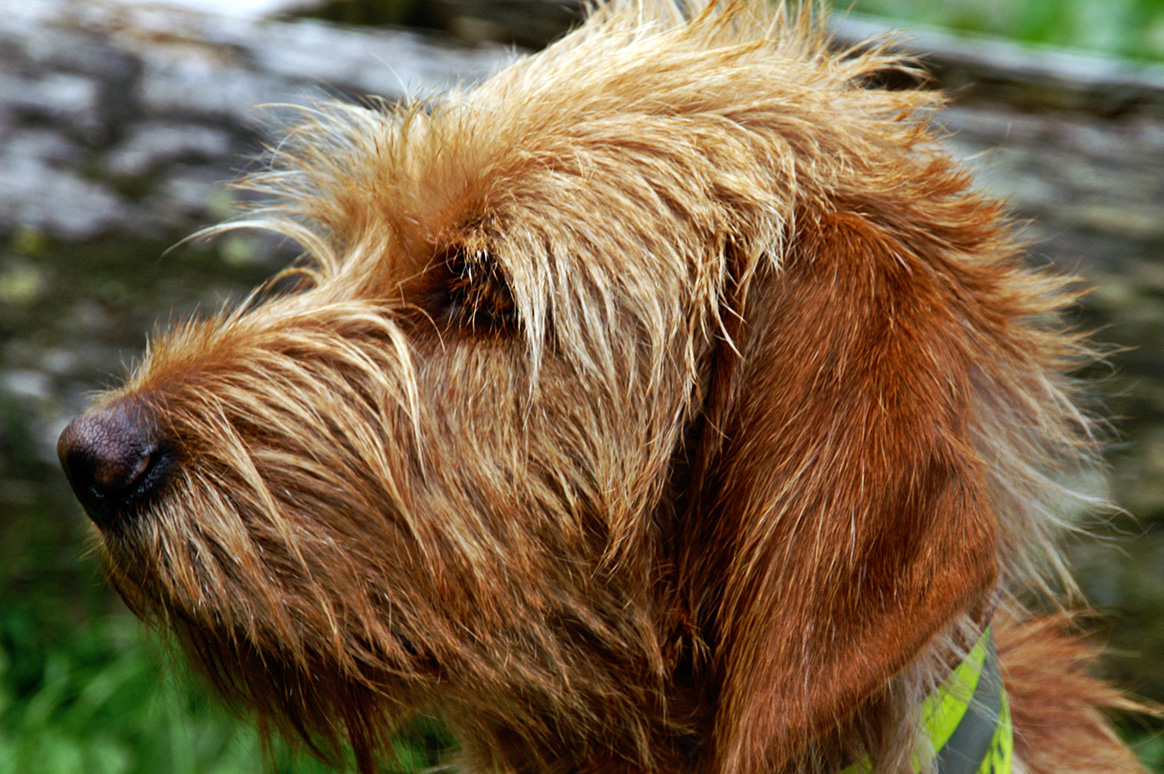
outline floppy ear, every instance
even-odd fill
[[[859,213],[834,212],[797,218],[801,228],[780,267],[760,268],[740,305],[735,354],[726,345],[713,369],[695,478],[700,492],[700,537],[684,563],[693,578],[723,578],[723,585],[694,602],[712,632],[720,684],[715,723],[716,771],[749,774],[771,773],[878,693],[952,620],[984,597],[995,581],[995,521],[983,471],[970,439],[975,350],[968,329],[991,324],[974,311],[975,275],[903,241],[907,238]]]

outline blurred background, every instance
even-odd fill
[[[166,7],[137,0],[0,0],[0,774],[229,774],[264,770],[255,731],[210,703],[159,640],[147,636],[105,585],[91,549],[89,525],[57,468],[54,439],[97,390],[118,382],[154,325],[234,300],[288,259],[287,249],[248,235],[173,247],[195,229],[229,215],[235,202],[225,183],[254,163],[268,119],[255,105],[339,96],[431,94],[455,80],[478,78],[524,49],[542,46],[579,18],[573,0],[340,0],[178,0]],[[920,56],[953,101],[941,120],[952,130],[951,147],[980,170],[981,186],[1011,201],[1033,242],[1032,259],[1080,273],[1097,287],[1075,320],[1113,348],[1109,364],[1091,373],[1120,434],[1109,450],[1113,498],[1127,511],[1094,528],[1102,537],[1069,545],[1097,618],[1096,633],[1111,646],[1107,675],[1139,696],[1164,702],[1164,172],[1164,0],[857,0],[833,26],[843,41],[904,27],[907,50]],[[445,740],[437,727],[421,722],[399,741],[402,772],[434,763]],[[1125,718],[1120,726],[1154,772],[1164,772],[1162,726]],[[331,770],[276,746],[270,771],[314,772]]]

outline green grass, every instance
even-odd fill
[[[1164,772],[1164,732],[1158,730],[1124,729],[1124,735],[1150,772]]]
[[[265,755],[255,725],[228,713],[202,690],[198,681],[124,610],[93,621],[61,638],[52,635],[32,611],[16,608],[0,612],[0,774],[254,774],[261,771],[276,774],[321,774],[336,770],[277,739]],[[432,765],[449,742],[438,728],[419,722],[402,735],[396,750],[398,761],[389,771],[413,772]]]
[[[1012,38],[1025,42],[1096,51],[1124,57],[1159,61],[1164,60],[1164,0],[950,0],[924,2],[910,0],[831,0],[839,10],[852,6],[856,11],[958,30]]]
[[[158,774],[252,774],[260,769],[261,752],[257,734],[249,724],[236,721],[206,699],[181,670],[166,669],[167,655],[143,636],[140,625],[124,613],[95,621],[61,639],[44,637],[47,631],[30,611],[7,610],[0,622],[0,774]],[[296,761],[290,751],[280,748],[274,753],[272,771],[322,772],[331,770],[305,759]]]

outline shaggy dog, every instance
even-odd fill
[[[1069,280],[1027,267],[1001,205],[976,192],[929,122],[940,96],[878,86],[907,65],[877,46],[834,51],[813,9],[736,2],[682,9],[665,0],[615,0],[552,47],[434,105],[312,108],[251,182],[270,202],[229,227],[264,227],[298,241],[307,257],[259,300],[157,336],[127,384],[68,426],[59,448],[72,484],[98,528],[111,580],[137,614],[170,629],[220,690],[324,755],[350,741],[361,772],[373,772],[401,721],[419,712],[439,717],[458,737],[464,769],[479,772],[770,774],[774,772],[1138,772],[1100,713],[1120,696],[1085,674],[1091,651],[1064,631],[1066,615],[1035,616],[1072,586],[1054,542],[1096,460],[1095,435],[1068,373],[1090,357],[1085,342],[1062,327],[1057,314],[1077,296]]]

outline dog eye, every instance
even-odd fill
[[[516,325],[517,311],[508,282],[497,263],[486,250],[459,246],[448,249],[443,259],[448,273],[445,303],[445,312],[450,323],[475,330],[492,331],[505,331]]]

